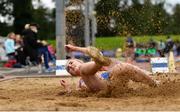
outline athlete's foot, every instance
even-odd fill
[[[110,65],[111,61],[110,59],[104,56],[103,55],[97,48],[93,47],[88,47],[88,51],[87,54],[92,58],[93,58],[94,61],[101,65],[107,66]]]

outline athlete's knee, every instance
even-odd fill
[[[128,75],[127,72],[128,74],[127,70],[128,71],[126,67],[123,65],[118,65],[120,64],[116,65],[117,66],[113,67],[111,74],[111,79],[117,79],[115,78],[122,79],[126,79]]]
[[[124,72],[124,67],[122,65],[118,64],[119,65],[114,66],[112,70],[112,73],[115,74],[122,74],[120,73]]]

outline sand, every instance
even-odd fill
[[[146,110],[150,111],[155,110],[167,111],[172,110],[170,111],[180,110],[180,74],[173,75],[171,74],[161,75],[163,74],[159,74],[153,77],[156,79],[161,80],[161,86],[153,88],[143,84],[130,81],[128,84],[128,88],[120,90],[114,90],[108,93],[106,90],[106,92],[92,93],[88,91],[76,91],[75,83],[79,78],[25,78],[9,80],[0,82],[0,110],[18,110],[24,111],[24,110],[28,111],[39,110],[43,111],[52,110],[79,110],[83,111],[86,110],[108,110],[106,111],[115,110],[123,110],[127,111],[131,110],[135,111],[137,110],[142,111]],[[71,83],[73,89],[72,93],[65,93],[64,89],[60,85],[58,80],[63,79]]]

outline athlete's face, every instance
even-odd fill
[[[72,59],[68,61],[67,64],[66,68],[69,73],[74,76],[79,76],[80,74],[80,67],[83,62],[79,60],[75,59]]]

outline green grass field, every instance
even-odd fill
[[[118,36],[116,37],[100,37],[96,38],[96,42],[95,46],[100,49],[103,50],[113,50],[117,48],[122,48],[122,49],[124,48],[125,38],[126,37],[122,37]],[[155,40],[156,41],[157,41],[161,40],[166,41],[167,37],[168,36],[162,35],[158,35],[160,36],[133,36],[133,38],[136,42],[137,43],[147,43],[151,38]],[[180,42],[180,35],[175,35],[171,36],[173,40],[179,40]],[[55,44],[56,46],[56,41],[54,40],[48,40],[48,42],[54,46],[55,47],[56,47]]]
[[[95,46],[98,48],[106,50],[110,50],[118,48],[124,48],[125,41],[125,37],[120,37],[120,36],[118,37],[102,37],[96,38],[96,42]],[[147,43],[151,38],[156,41],[157,41],[161,40],[166,41],[167,37],[168,36],[161,35],[163,36],[134,36],[133,38],[136,42],[137,43]],[[180,35],[173,35],[175,36],[171,36],[173,40],[180,40]]]

